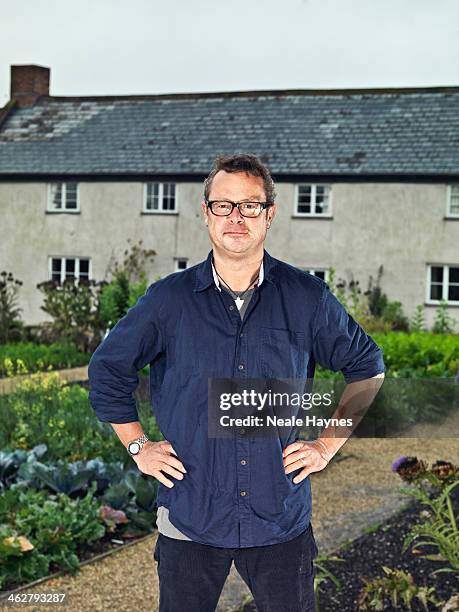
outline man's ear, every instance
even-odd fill
[[[270,224],[274,218],[275,215],[277,211],[277,208],[275,202],[274,204],[266,209],[266,212],[267,222]]]
[[[208,223],[208,212],[206,203],[203,200],[201,203],[201,208],[203,216],[204,221],[207,227]]]

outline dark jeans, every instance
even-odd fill
[[[244,548],[220,548],[184,540],[174,539],[159,533],[154,552],[154,558],[158,563],[158,572],[160,587],[160,599],[159,612],[214,612],[233,560],[237,571],[250,589],[259,612],[314,612],[313,573],[313,561],[318,552],[311,525],[305,531],[290,541],[272,545]]]

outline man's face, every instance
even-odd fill
[[[231,254],[246,254],[256,252],[264,242],[267,230],[267,226],[271,223],[276,211],[275,205],[263,210],[258,217],[252,218],[243,217],[235,207],[229,216],[215,216],[203,201],[201,205],[205,221],[208,226],[210,239],[213,245]],[[209,196],[209,200],[229,200],[234,202],[249,201],[266,202],[266,197],[262,178],[253,176],[244,172],[230,173],[219,171],[213,179]]]

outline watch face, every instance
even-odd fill
[[[134,455],[138,454],[140,450],[140,446],[139,443],[135,442],[131,442],[133,443],[130,443],[128,448],[130,453]]]

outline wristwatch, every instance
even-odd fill
[[[142,436],[130,442],[127,446],[127,450],[130,455],[134,457],[138,455],[142,449],[144,445],[149,439],[146,434],[143,434]]]

